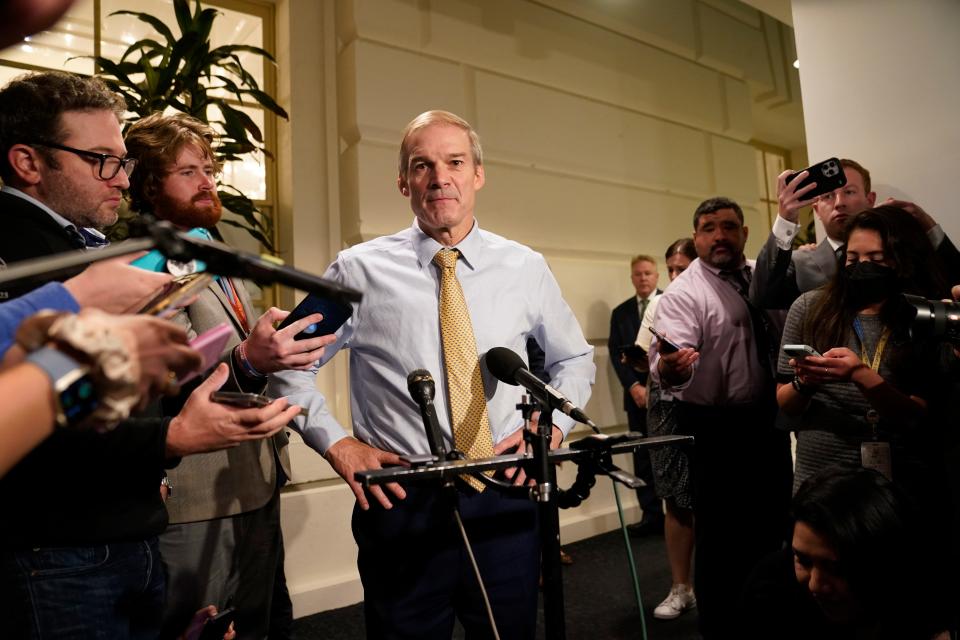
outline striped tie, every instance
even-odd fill
[[[472,324],[461,286],[456,275],[456,267],[459,251],[444,249],[435,254],[434,261],[441,269],[441,278],[439,308],[441,335],[446,371],[448,394],[455,446],[469,458],[486,458],[494,455],[486,401]],[[464,480],[479,492],[484,490],[484,486],[478,479],[464,475]]]

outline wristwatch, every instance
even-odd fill
[[[808,397],[812,396],[816,393],[817,389],[815,385],[809,385],[801,382],[798,376],[794,376],[791,384],[796,391],[803,396]]]
[[[61,427],[74,427],[95,411],[99,403],[92,378],[89,369],[55,348],[49,347],[42,347],[27,354],[26,360],[41,368],[51,380],[57,404],[56,424]]]

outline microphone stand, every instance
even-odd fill
[[[521,403],[517,405],[524,417],[523,440],[530,446],[533,456],[532,475],[536,482],[530,490],[529,497],[537,503],[541,549],[541,569],[543,581],[542,591],[544,600],[544,629],[546,638],[565,638],[565,611],[560,556],[559,507],[557,497],[556,467],[551,463],[549,456],[553,425],[552,418],[552,409],[548,403],[531,403],[529,397],[525,394]],[[535,430],[530,428],[532,414],[539,404],[540,412]]]
[[[635,487],[639,481],[612,464],[611,455],[649,447],[693,444],[692,436],[642,436],[633,432],[609,438],[590,436],[572,443],[570,447],[551,451],[552,409],[543,409],[534,430],[531,425],[532,413],[542,405],[524,395],[523,402],[517,405],[524,417],[523,441],[531,447],[531,454],[504,454],[489,458],[472,460],[443,458],[433,454],[408,455],[403,458],[410,463],[410,467],[393,467],[355,472],[354,478],[366,487],[400,481],[423,482],[440,480],[442,484],[464,474],[472,474],[488,486],[507,495],[523,494],[538,503],[543,583],[545,639],[564,640],[565,634],[564,601],[559,550],[559,509],[577,506],[588,497],[597,473],[602,473],[628,486]],[[503,469],[521,466],[536,482],[527,490],[487,478],[482,471]],[[575,485],[567,492],[557,490],[555,463],[568,460],[575,462],[580,469]]]

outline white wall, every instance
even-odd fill
[[[546,255],[589,341],[597,347],[598,380],[586,411],[608,431],[623,429],[622,397],[605,348],[611,308],[630,295],[629,257],[639,252],[661,256],[669,242],[691,233],[693,209],[704,198],[722,193],[741,201],[753,231],[748,253],[756,253],[769,228],[760,208],[752,139],[803,152],[798,76],[790,65],[795,56],[790,28],[734,0],[599,3],[567,0],[278,0],[280,102],[291,112],[291,122],[280,126],[280,235],[286,258],[299,267],[322,271],[338,248],[404,228],[413,216],[396,187],[396,158],[402,127],[421,111],[438,107],[460,113],[477,127],[484,145],[487,184],[478,196],[477,217],[485,228],[530,245]],[[353,496],[320,458],[298,443],[293,448],[295,484],[283,494],[288,580],[298,616],[360,600],[349,521]],[[616,527],[615,505],[609,485],[601,482],[590,501],[561,515],[562,537],[568,542]],[[346,367],[342,353],[319,381],[342,423],[349,424]],[[638,517],[634,493],[622,492],[631,522]],[[564,464],[561,486],[571,484],[576,468]]]
[[[915,201],[937,219],[952,238],[960,238],[960,220],[955,185],[960,168],[960,70],[960,4],[954,0],[926,0],[915,2],[892,0],[793,0],[793,17],[796,30],[809,156],[814,161],[833,156],[854,158],[870,170],[878,201],[890,196]]]

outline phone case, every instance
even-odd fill
[[[317,337],[334,333],[347,321],[352,314],[352,305],[335,300],[319,297],[311,294],[304,298],[283,322],[278,326],[278,330],[283,328],[313,313],[323,313],[323,319],[318,323],[313,323],[294,337],[298,340]]]
[[[219,361],[228,342],[233,333],[233,329],[230,323],[224,322],[195,337],[188,345],[200,352],[203,359],[201,367],[182,378],[178,383],[183,384],[208,371]]]
[[[795,188],[798,190],[814,182],[818,185],[812,190],[802,195],[805,200],[829,193],[845,185],[847,181],[843,168],[837,158],[832,158],[811,166],[806,169],[810,174]],[[789,185],[801,171],[787,177],[785,182]]]

